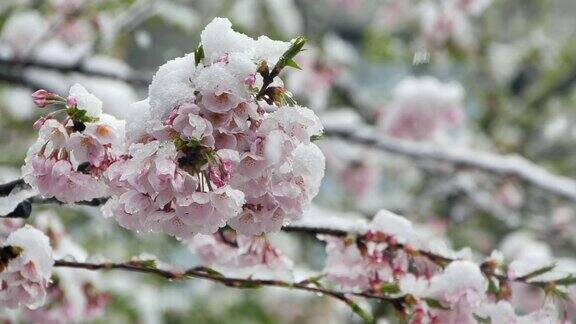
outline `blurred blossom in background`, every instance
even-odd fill
[[[369,131],[386,144],[383,150],[329,136],[316,142],[325,156],[326,169],[320,191],[303,217],[339,217],[349,222],[369,222],[382,208],[406,217],[424,237],[438,239],[437,245],[478,261],[498,249],[511,270],[523,274],[555,262],[566,272],[576,272],[576,202],[565,182],[549,182],[534,170],[534,181],[500,169],[510,166],[490,157],[523,157],[553,174],[576,181],[576,41],[576,2],[569,0],[363,0],[22,0],[0,2],[0,184],[19,178],[27,150],[36,140],[37,132],[32,126],[42,111],[36,109],[30,95],[39,88],[63,94],[78,82],[102,101],[102,111],[123,120],[140,114],[139,102],[147,97],[149,81],[162,63],[195,51],[202,30],[215,17],[226,17],[234,24],[234,29],[255,38],[262,35],[287,42],[300,35],[307,37],[306,49],[294,59],[301,69],[286,69],[281,74],[292,99],[315,111],[326,129]],[[361,321],[344,304],[332,299],[296,291],[274,288],[238,290],[202,280],[170,282],[152,276],[121,272],[90,272],[59,268],[47,293],[48,305],[35,310],[0,310],[0,320],[45,323],[355,323]],[[326,268],[338,284],[339,271],[353,271],[359,261],[351,258],[345,270],[330,264],[351,257],[338,240],[319,241],[302,233],[277,232],[262,238],[236,236],[240,255],[217,235],[200,235],[184,244],[165,234],[132,232],[103,216],[99,209],[86,206],[40,206],[29,220],[0,219],[0,242],[23,223],[32,224],[50,238],[54,255],[61,259],[120,260],[157,258],[159,262],[183,268],[205,263],[223,274],[301,280]],[[541,308],[545,296],[520,284],[509,288],[522,298],[511,298],[510,303],[524,315]],[[360,301],[360,306],[370,310],[379,323],[396,323],[393,308],[386,304]],[[570,300],[561,309],[574,319],[576,307]],[[4,214],[14,207],[0,196],[0,210]],[[446,271],[466,271],[467,260]],[[524,168],[524,160],[506,160],[514,167]],[[251,257],[267,257],[265,268]],[[441,285],[447,278],[436,278],[432,285]],[[576,292],[572,287],[567,294],[574,299]]]

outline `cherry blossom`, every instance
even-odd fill
[[[447,268],[440,274],[435,276],[431,279],[428,294],[439,301],[450,310],[435,310],[431,311],[433,317],[441,323],[476,323],[474,316],[474,311],[482,304],[487,286],[487,282],[482,273],[477,265],[469,261],[456,261],[449,264]]]
[[[37,189],[43,197],[49,198],[53,197],[64,202],[76,202],[106,196],[106,186],[99,178],[104,170],[124,152],[124,122],[101,112],[102,102],[80,85],[76,84],[70,90],[70,95],[66,102],[55,100],[62,105],[66,105],[65,111],[68,116],[62,122],[52,117],[60,111],[57,111],[39,119],[34,125],[39,128],[39,136],[36,142],[29,149],[25,160],[25,164],[22,168],[24,180]]]
[[[408,220],[392,213],[385,211],[380,211],[369,225],[359,241],[324,236],[323,238],[327,243],[327,257],[325,270],[330,280],[345,288],[352,289],[370,290],[382,284],[393,282],[408,271],[408,253],[402,249],[393,253],[386,252],[389,247],[399,243],[409,246],[418,244],[417,234]],[[425,263],[421,263],[420,268],[421,274],[425,274]]]
[[[282,252],[273,247],[269,241],[265,236],[252,236],[236,235],[234,242],[226,241],[224,232],[211,235],[198,235],[191,239],[189,243],[190,248],[200,259],[203,265],[212,267],[217,270],[225,273],[227,272],[244,277],[254,277],[262,279],[286,277],[291,277],[291,271],[293,266],[292,261],[285,256]]]
[[[183,238],[199,233],[210,234],[227,224],[244,235],[255,235],[279,230],[282,225],[299,217],[318,191],[324,172],[324,158],[322,153],[309,139],[321,133],[323,128],[317,116],[308,108],[289,105],[267,92],[265,101],[258,97],[258,88],[264,85],[264,71],[272,68],[291,44],[272,40],[264,36],[255,40],[232,30],[230,21],[217,17],[201,32],[202,57],[192,54],[170,61],[159,68],[149,88],[149,100],[138,105],[144,110],[142,115],[128,121],[128,139],[132,142],[129,154],[112,165],[106,175],[114,194],[105,207],[106,215],[115,217],[123,226],[140,231],[159,231]],[[280,94],[285,92],[279,79],[274,79],[269,88]],[[162,160],[162,173],[157,169]],[[99,152],[92,152],[97,159]]]
[[[394,90],[392,102],[385,108],[379,121],[379,127],[386,136],[417,141],[438,140],[446,136],[447,131],[461,125],[463,121],[462,102],[464,93],[462,87],[456,83],[444,83],[431,77],[414,78],[410,77],[401,81]]]
[[[22,320],[26,322],[36,322],[51,323],[74,322],[93,320],[102,314],[110,297],[108,293],[101,291],[97,288],[101,285],[99,273],[79,271],[63,268],[54,268],[52,280],[46,291],[46,302],[44,306],[33,310],[28,309],[22,310]],[[59,215],[51,211],[45,211],[36,216],[35,225],[44,232],[49,234],[50,242],[53,248],[53,258],[62,259],[81,261],[87,260],[87,252],[70,237],[63,225],[59,220]]]
[[[8,237],[1,247],[2,256],[0,266],[0,305],[11,308],[15,308],[21,305],[33,309],[37,308],[44,303],[46,296],[46,288],[49,283],[52,271],[53,262],[52,255],[52,250],[50,246],[48,237],[38,230],[28,225],[13,232]]]

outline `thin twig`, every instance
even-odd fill
[[[358,313],[357,304],[347,296],[354,296],[386,302],[391,304],[396,308],[401,308],[405,302],[405,296],[393,297],[356,292],[348,292],[338,291],[310,285],[305,282],[298,282],[294,283],[280,280],[264,280],[226,277],[222,275],[204,267],[200,267],[192,268],[182,272],[160,269],[156,267],[143,266],[137,262],[113,263],[84,263],[60,260],[56,260],[54,266],[59,267],[73,268],[89,270],[121,270],[133,272],[146,273],[156,275],[171,280],[182,280],[192,278],[203,279],[222,284],[228,287],[243,289],[249,289],[258,288],[263,286],[276,287],[292,290],[300,290],[328,296],[344,302]],[[358,315],[361,316],[366,320],[361,314]]]

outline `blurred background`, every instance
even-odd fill
[[[130,110],[130,104],[147,97],[147,86],[155,70],[166,61],[193,51],[198,45],[200,30],[215,17],[228,17],[236,30],[252,36],[267,35],[274,39],[288,40],[303,34],[308,40],[305,51],[296,60],[303,69],[284,71],[283,79],[298,102],[315,110],[327,127],[371,130],[387,141],[399,140],[464,152],[483,152],[498,156],[519,155],[568,180],[576,177],[576,109],[576,2],[569,0],[214,0],[59,0],[43,1],[0,1],[0,183],[18,178],[27,149],[37,136],[31,125],[40,115],[29,95],[39,87],[65,94],[73,83],[81,83],[104,102],[104,111],[120,118],[139,112]],[[471,166],[373,149],[329,136],[317,142],[326,156],[327,173],[310,214],[370,219],[382,207],[407,217],[424,230],[447,239],[446,243],[457,249],[470,246],[473,255],[486,256],[494,249],[501,249],[506,258],[524,258],[529,262],[561,261],[574,265],[576,247],[575,200],[514,175],[489,172]],[[280,289],[236,290],[197,280],[175,283],[127,272],[79,274],[63,272],[58,275],[78,284],[79,289],[63,288],[54,300],[86,299],[83,319],[99,323],[346,323],[358,321],[345,306],[326,298]],[[113,220],[103,218],[99,209],[87,207],[46,207],[36,209],[30,221],[45,230],[65,233],[64,253],[123,261],[142,254],[155,256],[163,262],[183,267],[197,264],[196,256],[183,244],[163,234],[137,234],[119,227]],[[269,238],[299,266],[321,271],[325,258],[324,244],[304,235],[279,233]],[[50,321],[50,303],[44,315],[0,313],[0,318],[22,317],[26,323]],[[385,305],[371,304],[374,313],[384,319],[393,312]],[[2,221],[9,227],[21,221]]]

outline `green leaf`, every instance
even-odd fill
[[[323,132],[322,134],[314,135],[310,137],[310,141],[313,142],[324,139],[325,138],[326,138],[325,134]]]
[[[197,48],[194,52],[195,62],[197,66],[204,57],[205,55],[203,48],[203,45],[200,43]]]
[[[303,36],[299,36],[292,41],[291,45],[283,54],[277,63],[274,68],[275,72],[272,74],[277,75],[285,66],[290,66],[300,68],[293,60],[296,55],[303,50],[303,47],[306,41],[306,40]]]
[[[556,264],[553,264],[546,266],[533,271],[521,277],[522,280],[528,280],[548,272],[552,270],[556,267]]]
[[[546,289],[546,294],[551,297],[567,301],[571,300],[570,299],[570,297],[568,293],[559,289],[555,287],[550,288]]]
[[[484,318],[474,314],[474,317],[478,323],[483,324],[489,324],[491,323],[491,319],[489,318]]]
[[[572,275],[570,275],[566,277],[555,281],[555,284],[560,285],[567,286],[576,284],[576,276]]]
[[[325,274],[321,274],[321,275],[310,277],[306,279],[301,281],[300,283],[305,284],[311,284],[319,288],[322,288],[323,286],[320,281],[321,279],[325,277]]]
[[[429,307],[439,309],[448,310],[449,308],[444,307],[439,301],[433,298],[424,298],[424,300],[427,304]]]
[[[298,69],[298,70],[302,70],[302,69],[293,59],[289,59],[286,63],[286,66]]]
[[[211,268],[207,267],[202,267],[202,271],[208,274],[217,276],[222,277],[224,277],[223,274]]]
[[[148,269],[157,269],[157,265],[156,260],[152,259],[149,259],[145,260],[134,260],[130,261],[130,264],[140,267]]]
[[[374,320],[370,314],[369,314],[365,311],[357,304],[351,300],[348,299],[346,302],[353,312],[359,316],[365,322],[363,323],[369,324],[374,323]]]
[[[192,138],[194,139],[190,139],[186,144],[187,147],[192,148],[198,147],[200,144],[200,142],[196,139]]]
[[[394,283],[387,283],[380,286],[380,292],[384,294],[395,294],[400,292],[400,289],[398,284]]]
[[[87,112],[86,110],[75,107],[71,107],[66,110],[67,113],[73,121],[84,123],[94,122],[98,120],[98,118],[87,116]]]

